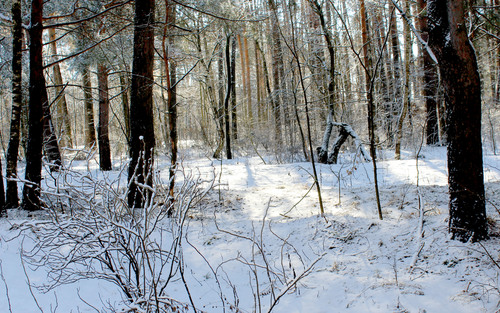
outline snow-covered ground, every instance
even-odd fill
[[[495,312],[500,308],[500,214],[500,157],[486,154],[484,160],[486,195],[491,238],[481,243],[462,243],[450,240],[447,231],[447,185],[446,152],[444,148],[424,148],[418,162],[408,154],[406,159],[398,161],[389,159],[378,163],[381,201],[384,220],[378,220],[371,165],[367,163],[347,163],[335,165],[317,165],[326,217],[321,217],[317,191],[313,188],[312,169],[310,163],[266,164],[258,157],[246,158],[220,162],[204,158],[187,157],[183,164],[184,171],[197,173],[206,178],[215,174],[215,186],[201,203],[191,210],[186,226],[183,247],[186,285],[197,309],[206,312],[267,312],[272,305],[274,312]],[[43,268],[35,271],[20,259],[23,236],[17,237],[17,226],[25,220],[19,212],[11,211],[9,220],[0,219],[0,312],[108,312],[112,306],[118,307],[124,296],[109,282],[88,279],[57,288],[44,294],[34,287],[29,288],[28,281],[34,286],[48,280]],[[167,295],[184,303],[190,303],[184,282],[177,276],[167,288]],[[167,161],[157,161],[161,176],[168,178]],[[82,161],[72,163],[74,169],[83,172],[88,168]],[[92,163],[89,170],[94,175],[100,175]],[[118,178],[118,170],[109,175]],[[422,225],[420,212],[424,212]],[[30,245],[31,239],[23,244]]]

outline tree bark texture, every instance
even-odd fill
[[[12,5],[13,34],[12,51],[13,49],[12,66],[12,108],[10,130],[10,135],[6,159],[6,183],[7,187],[6,192],[6,208],[15,208],[19,206],[18,188],[15,180],[17,177],[17,167],[20,139],[20,125],[23,99],[22,90],[22,46],[23,36],[22,27],[21,0],[15,0]]]
[[[463,241],[485,239],[488,234],[485,206],[482,153],[481,134],[481,86],[476,57],[474,51],[467,34],[467,27],[464,16],[464,1],[442,0],[429,0],[427,7],[429,26],[429,44],[437,57],[447,106],[448,167],[449,179],[449,209],[450,213],[449,228],[453,238]]]
[[[97,133],[98,133],[99,161],[100,169],[103,171],[109,171],[112,169],[109,136],[109,104],[108,81],[108,70],[106,66],[99,63],[97,76],[98,76],[99,104],[99,117]]]
[[[22,206],[24,210],[32,211],[40,209],[40,190],[42,163],[43,125],[44,104],[43,101],[47,99],[43,69],[42,46],[42,33],[43,27],[42,23],[43,9],[43,0],[31,0],[31,27],[29,28],[30,40],[29,56],[30,62],[29,95],[29,114],[28,137],[25,178],[26,182],[23,189],[23,199]]]
[[[151,192],[148,188],[139,187],[141,183],[152,187],[153,181],[152,172],[154,160],[154,153],[155,141],[153,111],[153,82],[154,46],[154,14],[155,0],[143,0],[135,2],[134,37],[134,46],[131,89],[130,120],[130,151],[131,161],[129,166],[128,175],[129,188],[128,193],[128,207],[137,208],[143,207],[145,201],[150,200]]]
[[[95,146],[96,140],[95,129],[94,114],[92,92],[92,85],[91,83],[89,66],[84,64],[82,71],[82,80],[84,96],[85,118],[85,144],[87,148],[91,148]]]

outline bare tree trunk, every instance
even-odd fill
[[[412,45],[411,40],[411,35],[408,23],[404,23],[404,51],[405,59],[404,78],[403,95],[401,111],[398,118],[397,125],[395,148],[395,159],[400,161],[401,155],[401,143],[403,135],[403,127],[404,121],[409,109],[410,105],[410,67],[411,49]],[[405,0],[405,11],[407,15],[410,15],[410,6],[408,2],[410,0]]]
[[[370,152],[372,160],[375,190],[377,206],[379,218],[381,220],[383,219],[380,201],[378,182],[376,156],[375,130],[374,119],[374,113],[373,86],[372,75],[375,73],[371,73],[372,69],[372,65],[370,43],[368,39],[368,35],[369,31],[367,21],[367,16],[365,2],[364,0],[360,0],[360,16],[362,33],[362,37],[364,60],[365,79],[367,96],[368,122],[368,126],[370,146]]]
[[[59,64],[52,65],[54,84],[55,82],[55,98],[54,103],[51,107],[55,107],[57,114],[55,117],[58,125],[59,130],[57,133],[60,137],[63,144],[71,148],[73,147],[71,124],[70,117],[67,106],[63,81]],[[54,28],[49,28],[49,37],[51,52],[54,58],[57,58],[57,53],[56,34]]]
[[[277,17],[277,9],[274,0],[268,0],[271,11],[271,15],[272,61],[273,86],[274,90],[272,94],[272,103],[274,120],[275,142],[277,152],[281,150],[282,146],[282,137],[281,100],[281,93],[285,91],[280,89],[282,85],[281,80],[283,77],[280,75],[283,70],[283,66],[282,51],[278,18]]]
[[[98,77],[99,101],[99,120],[97,132],[98,134],[99,158],[100,169],[103,171],[109,171],[112,169],[111,158],[110,146],[109,139],[109,106],[108,83],[108,70],[106,66],[102,64],[99,64],[97,73]]]
[[[392,113],[389,120],[390,125],[389,127],[392,131],[394,123],[397,118],[402,107],[402,97],[401,92],[402,88],[401,75],[401,61],[399,41],[398,36],[399,36],[398,31],[396,19],[394,14],[390,13],[390,27],[392,59],[393,90],[393,94]],[[389,136],[389,145],[393,146],[394,142],[394,136]],[[391,6],[388,7],[391,12],[393,10]],[[393,133],[391,130],[391,134]]]
[[[168,38],[168,47],[174,49],[175,41],[173,32],[176,19],[176,4],[169,0],[165,0],[166,9],[166,24],[164,30],[162,45],[165,65],[165,72],[167,76],[167,103],[168,125],[170,142],[171,162],[169,170],[169,197],[172,202],[174,198],[175,176],[177,165],[178,144],[177,121],[177,88],[176,90],[177,76],[176,63],[167,47],[165,40]]]
[[[9,144],[8,145],[6,161],[6,176],[7,180],[6,199],[6,208],[15,208],[19,206],[19,201],[17,183],[14,179],[17,179],[17,167],[20,139],[20,127],[22,107],[23,98],[22,91],[22,46],[23,36],[22,27],[21,0],[15,0],[12,5],[13,35],[12,50],[13,48],[12,69],[12,107]]]
[[[439,144],[439,139],[438,105],[436,100],[437,96],[438,84],[437,69],[430,55],[425,49],[421,49],[421,58],[423,65],[424,76],[423,79],[424,86],[423,87],[425,101],[426,115],[426,141],[427,145],[435,145]],[[419,11],[418,26],[421,33],[420,35],[423,40],[427,42],[428,40],[428,25],[427,16],[423,13],[426,9],[427,4],[425,0],[418,0],[417,2]]]
[[[124,72],[126,73],[120,74],[120,84],[122,103],[122,108],[124,120],[125,130],[125,136],[128,144],[130,144],[130,115],[129,98],[128,94],[129,86],[129,80],[127,72]]]
[[[231,60],[231,81],[232,79],[231,86],[231,98],[230,102],[231,112],[231,134],[233,139],[236,140],[238,139],[238,131],[237,114],[236,91],[236,65],[236,42],[233,37],[232,41]]]
[[[31,0],[31,19],[29,32],[30,36],[30,66],[29,99],[29,132],[27,150],[25,181],[23,191],[23,199],[22,206],[24,210],[32,211],[40,209],[40,190],[42,163],[43,129],[43,122],[44,106],[43,101],[47,99],[45,84],[45,78],[43,72],[42,39],[42,35],[43,27],[42,23],[43,9],[43,0]]]
[[[225,56],[226,62],[227,84],[226,95],[224,101],[224,112],[225,134],[225,139],[226,155],[227,159],[232,159],[231,143],[230,126],[229,102],[230,102],[233,81],[231,64],[230,47],[231,42],[234,41],[233,35],[229,34],[226,39]]]
[[[89,67],[86,63],[82,70],[82,80],[84,96],[85,118],[85,134],[86,138],[85,143],[86,147],[89,148],[94,147],[96,142],[95,128],[94,115],[93,103],[92,90]]]
[[[134,48],[131,89],[130,120],[130,151],[131,161],[129,166],[128,177],[129,186],[128,195],[128,205],[132,208],[142,208],[145,202],[150,200],[151,192],[149,188],[141,185],[152,187],[153,181],[153,169],[155,140],[153,110],[153,87],[154,79],[153,74],[154,52],[154,14],[155,0],[135,1],[134,36]]]
[[[441,0],[428,0],[427,7],[429,26],[429,44],[438,60],[447,107],[447,118],[449,193],[450,197],[449,206],[450,213],[449,228],[453,238],[463,241],[485,239],[488,235],[488,226],[486,218],[482,154],[481,131],[481,85],[475,53],[467,34],[463,1]]]

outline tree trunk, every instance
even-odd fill
[[[54,84],[55,82],[55,97],[54,104],[51,106],[55,107],[57,114],[55,117],[57,122],[59,131],[57,133],[62,140],[63,145],[73,148],[72,134],[70,116],[68,110],[67,105],[61,72],[59,64],[52,65]],[[49,38],[51,50],[54,59],[58,58],[57,57],[57,53],[56,34],[54,28],[49,28]]]
[[[30,61],[29,96],[29,134],[27,147],[26,164],[25,182],[23,190],[23,199],[22,206],[24,210],[32,211],[40,209],[40,190],[42,163],[43,129],[44,99],[47,100],[45,84],[45,78],[43,72],[42,39],[42,35],[43,27],[42,23],[43,9],[43,0],[31,0],[31,19],[29,31],[30,37],[29,55]]]
[[[410,106],[410,68],[411,48],[412,46],[410,29],[408,23],[404,23],[404,54],[405,58],[404,79],[403,94],[401,111],[398,118],[397,125],[395,148],[395,159],[400,161],[401,155],[401,143],[403,135],[403,125]],[[405,0],[404,4],[405,6],[405,14],[410,15],[410,4],[407,2],[410,0]]]
[[[449,178],[449,209],[450,213],[449,228],[453,238],[463,241],[486,239],[488,234],[485,206],[481,135],[481,85],[475,53],[467,35],[467,24],[464,17],[464,2],[448,0],[429,0],[427,7],[429,26],[429,44],[437,58],[447,105],[448,168]]]
[[[85,63],[82,70],[82,80],[84,96],[85,118],[85,142],[86,147],[90,149],[95,146],[96,138],[95,131],[94,114],[92,92],[92,88],[90,76],[89,66]]]
[[[393,129],[394,123],[400,112],[402,108],[402,102],[403,104],[401,93],[402,88],[401,75],[401,61],[399,41],[398,37],[399,37],[396,19],[395,15],[390,12],[390,29],[392,58],[393,92],[393,101],[391,107],[392,114],[389,118],[390,128]],[[394,136],[389,136],[389,145],[393,146],[394,142]],[[391,6],[388,7],[391,12],[393,10]]]
[[[109,136],[109,105],[108,82],[108,70],[106,66],[102,64],[99,64],[97,73],[98,77],[99,103],[99,117],[97,133],[98,133],[99,161],[101,171],[109,171],[112,169]]]
[[[426,115],[426,141],[427,145],[435,145],[439,144],[439,133],[438,120],[437,103],[436,99],[437,97],[438,83],[437,70],[435,65],[426,49],[421,49],[421,58],[423,65],[424,74],[423,79],[424,84],[423,89],[425,101]],[[427,4],[425,0],[417,0],[419,15],[417,20],[421,38],[427,42],[428,40],[428,25],[427,16],[423,13],[426,9]]]
[[[230,101],[231,113],[231,134],[233,139],[236,140],[238,139],[238,131],[237,114],[236,91],[236,53],[236,42],[233,37],[232,41],[231,60],[231,97]]]
[[[230,119],[229,104],[231,96],[231,92],[233,88],[232,85],[233,81],[231,64],[230,47],[231,42],[234,41],[233,35],[229,34],[226,39],[225,56],[226,62],[227,84],[226,95],[224,101],[224,112],[225,134],[225,139],[226,155],[227,159],[232,159],[231,143],[230,126]]]
[[[131,161],[129,166],[128,175],[129,188],[128,193],[128,205],[132,208],[140,208],[151,199],[151,191],[147,188],[139,186],[143,184],[152,187],[153,181],[153,170],[155,141],[153,111],[153,86],[154,80],[153,75],[154,53],[154,14],[155,0],[135,1],[134,36],[134,46],[131,91],[130,116],[130,151]]]
[[[120,84],[122,103],[122,107],[124,120],[125,130],[125,136],[128,144],[130,144],[130,115],[129,98],[128,94],[129,86],[129,79],[127,73],[127,72],[120,74]]]
[[[328,103],[328,113],[326,126],[321,147],[318,153],[320,163],[326,163],[328,159],[328,150],[329,140],[332,130],[332,123],[335,119],[336,98],[335,81],[336,72],[335,69],[335,48],[332,36],[327,26],[322,8],[317,0],[310,0],[313,9],[319,18],[323,35],[327,44],[327,48],[329,53],[329,69],[328,67],[329,78],[327,91],[328,95],[327,99]]]
[[[168,125],[170,142],[171,162],[169,170],[169,195],[171,204],[174,198],[175,176],[177,164],[178,145],[177,122],[177,92],[176,88],[177,78],[176,63],[169,52],[165,41],[168,36],[168,47],[173,49],[175,44],[174,34],[172,33],[176,19],[176,4],[169,0],[165,0],[166,9],[166,25],[164,29],[163,40],[162,44],[164,57],[165,71],[167,78],[167,103]],[[169,207],[169,213],[173,212]]]
[[[280,94],[285,90],[280,90],[282,85],[281,80],[284,78],[280,75],[283,70],[283,66],[282,51],[280,35],[279,22],[277,16],[277,9],[274,0],[268,0],[271,11],[271,30],[272,52],[272,66],[273,86],[274,90],[272,94],[272,105],[274,120],[275,143],[277,151],[281,150],[282,144],[282,136],[281,105]]]
[[[22,90],[22,46],[23,36],[22,27],[21,0],[15,0],[12,5],[13,37],[12,50],[13,48],[12,69],[12,108],[10,130],[10,137],[7,151],[6,162],[6,176],[7,180],[6,199],[6,208],[15,208],[19,206],[18,190],[16,181],[17,177],[17,167],[20,139],[20,125],[23,99]]]
[[[368,127],[370,146],[370,153],[372,160],[374,179],[375,191],[379,220],[383,219],[379,195],[377,171],[375,134],[374,115],[375,115],[373,93],[372,69],[372,65],[370,44],[368,37],[369,29],[368,29],[366,8],[364,0],[360,0],[360,15],[362,34],[363,51],[366,91],[367,95]]]

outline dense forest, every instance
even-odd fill
[[[319,208],[316,213],[327,220],[321,174],[317,168],[345,163],[369,165],[374,218],[384,220],[384,205],[379,184],[379,162],[412,158],[418,161],[423,148],[447,148],[447,229],[452,238],[465,243],[487,240],[492,227],[486,212],[492,198],[485,194],[483,154],[498,155],[500,123],[500,1],[496,0],[455,1],[451,0],[289,0],[246,1],[118,0],[0,0],[0,102],[0,142],[2,149],[0,203],[2,216],[11,219],[21,211],[36,220],[53,216],[52,230],[69,240],[87,226],[96,237],[94,244],[109,247],[117,242],[95,235],[117,226],[113,233],[120,238],[137,234],[134,249],[123,253],[129,267],[151,279],[146,285],[130,286],[114,273],[116,265],[109,254],[96,257],[111,273],[109,277],[122,291],[125,298],[147,312],[160,311],[161,304],[173,311],[181,307],[162,298],[166,284],[155,270],[141,272],[135,263],[160,261],[161,267],[176,263],[163,258],[162,247],[147,249],[150,232],[164,217],[176,220],[179,238],[193,202],[203,202],[205,184],[188,184],[183,162],[188,162],[191,150],[221,164],[229,160],[255,157],[265,164],[305,163],[310,165],[311,191]],[[74,172],[74,163],[97,164],[102,180],[85,181],[85,175]],[[47,257],[55,246],[48,229],[27,225],[19,227],[47,239],[41,246]],[[52,270],[69,283],[76,279],[69,273],[53,269],[61,264],[51,260]],[[126,182],[106,180],[106,173],[124,173]],[[165,180],[158,180],[159,163],[167,160]],[[282,294],[272,294],[270,312],[289,288]],[[96,202],[86,199],[90,188],[98,195]],[[59,215],[64,215],[69,226],[62,226]],[[138,218],[137,210],[149,211]],[[189,305],[197,312],[190,294]],[[217,178],[208,184],[213,188]]]

